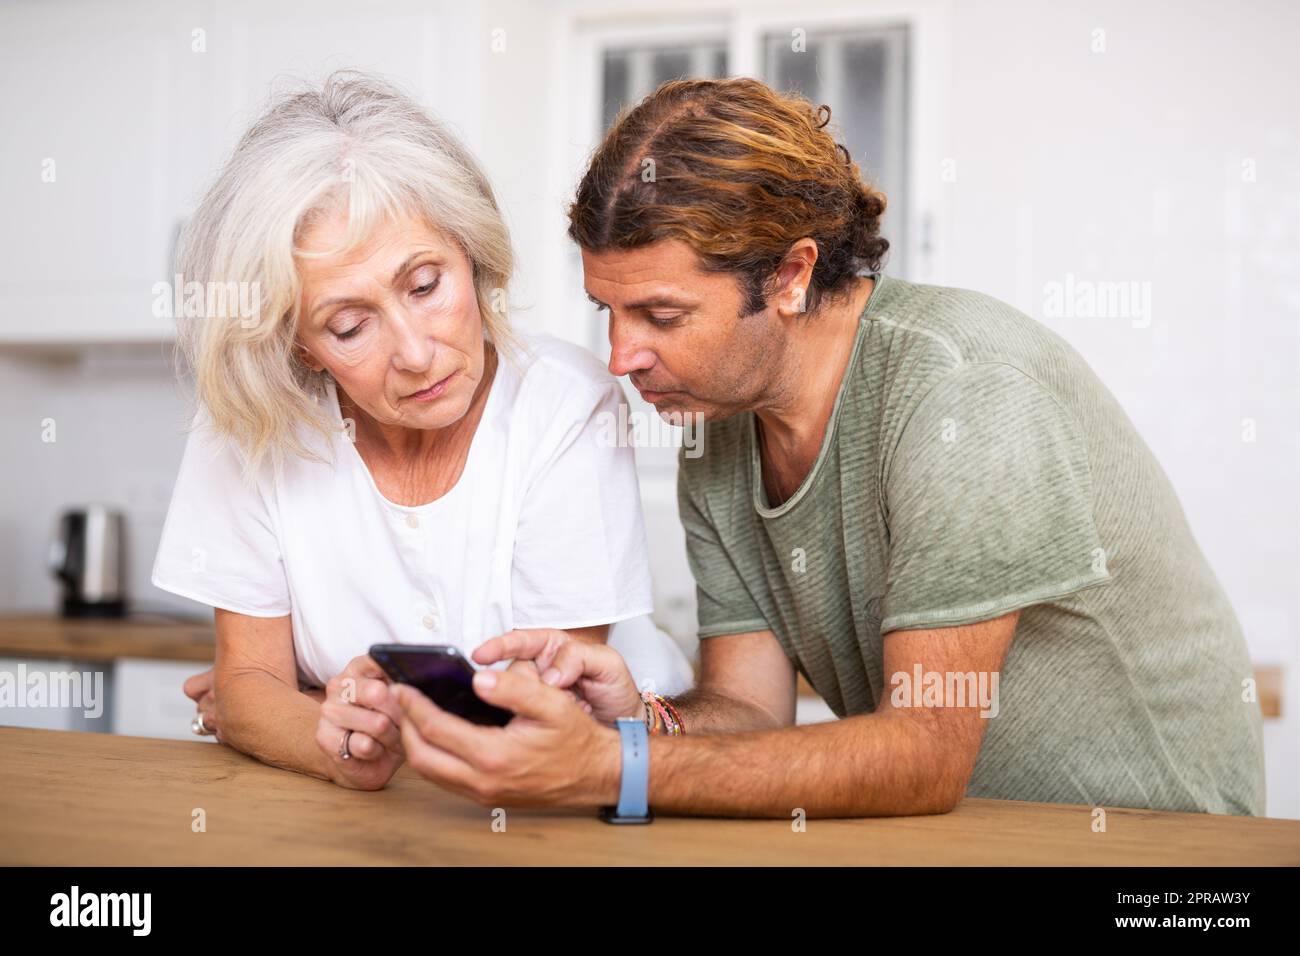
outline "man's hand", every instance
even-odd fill
[[[484,805],[593,807],[617,802],[621,764],[618,732],[593,720],[569,691],[543,683],[533,667],[513,666],[504,671],[483,668],[473,678],[473,691],[483,700],[517,714],[505,727],[482,727],[443,710],[412,686],[396,683],[388,688],[392,700],[402,713],[400,733],[408,764],[429,781]]]
[[[504,659],[527,660],[535,664],[543,682],[559,688],[570,688],[590,706],[590,713],[598,721],[612,723],[620,717],[644,717],[644,706],[634,680],[621,655],[608,645],[590,643],[574,639],[565,631],[553,629],[518,629],[490,639],[475,649],[471,656],[479,664],[488,665]]]

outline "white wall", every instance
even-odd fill
[[[1269,814],[1300,816],[1300,624],[1296,580],[1300,564],[1300,430],[1296,429],[1300,363],[1300,66],[1292,48],[1300,30],[1300,8],[1279,0],[1231,7],[1209,2],[1046,4],[1024,0],[916,3],[714,3],[709,15],[744,32],[759,22],[821,17],[911,19],[916,29],[910,278],[980,289],[1027,310],[1075,344],[1118,397],[1172,478],[1200,543],[1238,611],[1255,661],[1286,665],[1288,714],[1269,726]],[[161,196],[193,194],[231,144],[277,72],[312,73],[347,64],[388,72],[454,123],[483,159],[507,210],[520,260],[515,319],[591,345],[589,313],[575,301],[562,215],[589,146],[573,113],[578,31],[594,23],[671,24],[698,17],[691,2],[542,3],[496,0],[481,4],[407,2],[387,5],[256,3],[117,4],[177,31],[196,20],[211,25],[206,74],[184,80],[201,99],[164,129],[190,145],[173,147],[183,167]],[[133,596],[159,604],[171,600],[147,587],[147,571],[181,449],[179,396],[160,345],[94,352],[85,360],[51,361],[0,343],[0,446],[4,449],[0,523],[0,607],[53,608],[56,593],[42,562],[55,515],[73,501],[109,499],[130,509]],[[2,115],[19,117],[45,57],[31,54],[34,33],[56,51],[99,6],[68,1],[0,9],[0,62],[23,63],[33,77],[0,70]],[[1044,314],[1044,286],[1068,274],[1080,279],[1149,282],[1153,317],[1145,329],[1123,318],[1054,319]],[[675,623],[689,617],[690,592],[671,494],[671,475],[648,468],[645,493],[655,539],[657,599]],[[0,205],[21,209],[22,176],[44,153],[20,122],[4,129]],[[112,88],[125,65],[107,41],[82,48],[80,55],[102,58],[85,74]],[[21,253],[37,223],[4,220],[0,258]],[[39,421],[52,414],[61,422],[58,445],[41,444]],[[33,319],[13,307],[0,311],[0,332]],[[0,270],[1,301],[18,277]],[[755,62],[737,40],[732,63]],[[1255,441],[1243,441],[1244,419],[1254,422]]]
[[[951,124],[942,155],[953,158],[957,175],[938,214],[943,255],[931,281],[984,290],[1038,317],[1077,347],[1124,406],[1175,485],[1198,541],[1238,612],[1254,661],[1285,665],[1284,717],[1266,724],[1269,814],[1300,817],[1300,629],[1297,580],[1300,569],[1300,374],[1300,65],[1293,48],[1300,31],[1300,7],[1281,1],[1226,6],[1212,2],[1047,4],[1001,0],[953,6]],[[1044,309],[1044,284],[1065,281],[1066,273],[1088,280],[1134,280],[1151,284],[1151,322],[1144,329],[1123,318],[1047,318]],[[921,175],[935,175],[941,158],[923,157]],[[1104,29],[1105,53],[1090,51],[1096,28]]]

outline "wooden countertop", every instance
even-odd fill
[[[209,623],[186,622],[158,615],[141,615],[118,619],[65,619],[53,614],[0,614],[0,656],[66,659],[85,661],[111,661],[121,657],[210,663],[214,660],[215,642],[214,627]]]
[[[493,832],[490,810],[443,791],[404,767],[384,791],[360,792],[264,765],[219,744],[73,732],[0,727],[0,762],[6,778],[0,792],[0,865],[287,865],[478,864],[799,865],[919,864],[1116,865],[1300,865],[1300,821],[1107,809],[1108,833],[1092,833],[1090,807],[969,799],[946,815],[872,819],[808,820],[806,832],[794,833],[790,821],[661,817],[649,826],[611,826],[596,819],[593,811],[507,809],[505,832]],[[206,813],[206,833],[190,831],[195,807]]]

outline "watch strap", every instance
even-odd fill
[[[648,822],[653,818],[648,806],[649,734],[644,720],[637,717],[618,719],[617,726],[620,734],[621,754],[621,777],[618,807],[602,809],[601,817],[608,822]]]

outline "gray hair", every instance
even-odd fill
[[[256,289],[258,305],[254,322],[235,315],[228,300],[199,316],[178,317],[179,345],[194,376],[196,396],[218,435],[234,441],[243,453],[247,478],[269,452],[278,470],[286,453],[321,460],[298,438],[298,425],[305,422],[328,438],[334,432],[322,403],[325,372],[315,372],[298,359],[294,348],[299,320],[301,284],[294,260],[298,241],[316,221],[345,209],[349,222],[342,253],[363,242],[377,224],[404,213],[421,218],[459,244],[471,263],[485,334],[499,349],[514,345],[505,313],[505,293],[514,267],[508,230],[484,172],[470,152],[448,128],[395,86],[365,73],[343,69],[330,74],[321,85],[282,96],[247,130],[184,228],[178,244],[176,267],[187,286]]]

